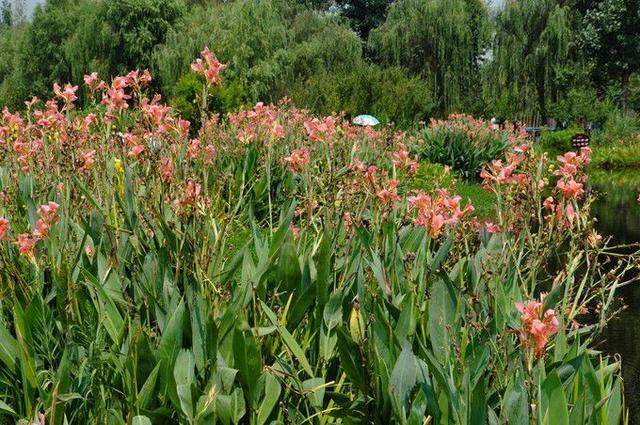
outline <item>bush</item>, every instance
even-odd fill
[[[417,138],[418,142],[414,149],[419,153],[421,157],[429,161],[449,166],[464,179],[473,179],[477,177],[484,165],[494,159],[500,158],[513,139],[522,139],[522,135],[506,130],[494,129],[489,122],[475,119],[467,115],[452,115],[446,120],[436,120],[418,134]]]
[[[588,122],[595,123],[602,126],[616,107],[608,99],[600,100],[594,88],[588,87],[571,89],[565,96],[550,108],[550,115],[562,122],[566,122],[575,125],[583,125]]]
[[[573,150],[571,143],[571,140],[574,135],[585,132],[580,128],[570,128],[565,130],[553,131],[549,131],[547,130],[543,131],[539,140],[538,145],[539,150],[548,152],[551,156],[555,157],[557,155]]]
[[[631,143],[640,142],[640,116],[635,112],[625,112],[618,110],[614,110],[608,117],[602,129],[594,133],[597,143],[605,145],[610,144]]]

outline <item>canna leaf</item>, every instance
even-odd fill
[[[278,332],[282,338],[284,343],[300,363],[300,364],[309,376],[313,377],[314,375],[313,371],[302,349],[289,332],[285,328],[281,326],[274,312],[261,300],[261,307],[274,327],[275,325]]]

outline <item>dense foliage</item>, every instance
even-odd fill
[[[500,159],[509,146],[519,139],[526,139],[526,135],[523,130],[514,128],[502,129],[486,121],[475,119],[471,116],[465,115],[452,115],[446,120],[434,120],[425,128],[419,134],[413,148],[423,158],[430,162],[446,165],[455,171],[457,175],[470,180],[479,177],[481,170],[490,162],[495,159]]]
[[[615,292],[633,264],[613,256],[593,227],[584,185],[590,149],[567,153],[554,162],[534,152],[524,138],[514,133],[501,160],[492,161],[480,174],[496,201],[495,221],[483,223],[474,218],[472,206],[440,185],[431,191],[411,190],[418,163],[408,151],[404,134],[353,126],[336,116],[314,116],[289,104],[256,105],[222,117],[207,111],[208,98],[220,90],[222,65],[208,49],[190,66],[201,79],[198,115],[202,123],[196,138],[190,137],[190,124],[148,91],[152,76],[137,70],[105,84],[94,74],[85,77],[88,100],[103,99],[87,116],[76,109],[78,86],[54,86],[55,98],[44,105],[33,99],[22,114],[5,110],[0,118],[0,271],[0,416],[12,423],[214,424],[501,423],[517,424],[620,423],[623,411],[619,363],[592,351],[594,339],[614,311]]]

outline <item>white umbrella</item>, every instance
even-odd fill
[[[359,115],[353,119],[353,123],[357,125],[364,126],[374,126],[380,124],[379,120],[376,118],[370,115]]]

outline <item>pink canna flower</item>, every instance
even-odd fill
[[[47,237],[50,227],[48,223],[41,219],[40,219],[36,221],[35,229],[33,232],[33,236],[37,239],[43,239]]]
[[[56,222],[58,217],[57,215],[57,211],[60,205],[55,202],[51,201],[46,204],[42,205],[38,208],[38,212],[42,220],[51,225]]]
[[[411,158],[408,151],[403,143],[398,143],[399,150],[393,153],[393,157],[392,161],[394,166],[398,168],[406,168],[411,175],[416,172],[418,168],[418,164],[417,160]]]
[[[485,225],[486,231],[493,234],[495,233],[499,233],[501,230],[499,225],[495,223],[491,222],[486,222]]]
[[[291,231],[294,238],[297,239],[299,238],[300,234],[300,229],[297,227],[292,223],[289,226],[290,231]]]
[[[39,102],[39,98],[35,96],[34,95],[30,101],[26,101],[24,102],[25,106],[29,109],[33,107],[35,104]]]
[[[345,212],[342,217],[342,221],[346,232],[349,233],[354,223],[353,217],[352,216],[350,212]]]
[[[173,172],[174,168],[172,160],[170,157],[164,157],[160,159],[160,170],[162,178],[162,180],[166,182],[170,181],[172,176],[173,176]]]
[[[395,179],[389,181],[387,187],[382,189],[383,190],[378,191],[377,195],[378,199],[380,199],[383,204],[387,205],[391,205],[396,202],[400,201],[400,198],[397,193],[397,188],[399,181]]]
[[[94,164],[96,160],[95,157],[96,151],[92,149],[80,154],[80,160],[82,163],[81,168],[83,171],[87,171],[91,169]]]
[[[106,83],[99,79],[97,72],[91,72],[93,73],[84,76],[84,82],[88,89],[92,93],[98,90],[102,90],[106,88]]]
[[[575,181],[572,177],[570,180],[566,181],[562,179],[557,182],[557,188],[562,192],[565,197],[575,199],[579,198],[584,194],[583,184]]]
[[[214,86],[218,86],[222,85],[222,82],[220,74],[226,67],[226,65],[221,63],[209,49],[210,48],[206,47],[201,53],[201,58],[198,58],[195,62],[191,64],[191,69],[197,73],[204,76],[208,84]]]
[[[292,151],[291,155],[284,158],[284,161],[287,165],[290,171],[294,173],[301,173],[308,164],[310,160],[310,154],[308,148],[300,148]]]
[[[67,105],[72,104],[78,98],[75,94],[78,89],[78,86],[73,86],[70,84],[66,84],[63,89],[56,83],[54,83],[53,88],[55,95],[60,98],[64,100]]]
[[[542,302],[531,300],[525,303],[515,303],[516,308],[520,313],[521,326],[520,331],[520,339],[522,344],[526,347],[533,348],[537,358],[542,357],[545,352],[545,348],[551,336],[558,332],[559,328],[559,321],[554,310],[548,309],[543,312],[543,306]]]
[[[453,225],[459,222],[466,215],[474,211],[473,206],[469,204],[463,209],[459,208],[461,199],[459,196],[450,197],[445,189],[440,189],[436,197],[429,196],[422,192],[408,198],[408,202],[412,208],[417,210],[417,215],[413,222],[415,226],[425,227],[431,237],[438,237],[442,232],[446,225]]]
[[[24,256],[33,256],[35,253],[35,245],[38,239],[30,237],[28,233],[24,233],[19,235],[16,243],[18,246],[20,254]]]
[[[0,240],[5,240],[10,229],[9,222],[9,220],[4,217],[0,217]]]
[[[135,158],[141,155],[145,148],[143,145],[135,145],[129,150],[128,155],[129,157],[133,157]]]
[[[546,209],[552,212],[555,210],[555,201],[553,197],[549,196],[544,200],[543,205]]]
[[[311,119],[313,120],[308,120],[303,123],[308,136],[312,141],[320,142],[321,141],[326,141],[330,138],[335,134],[336,118],[329,116],[322,119],[316,118]]]

